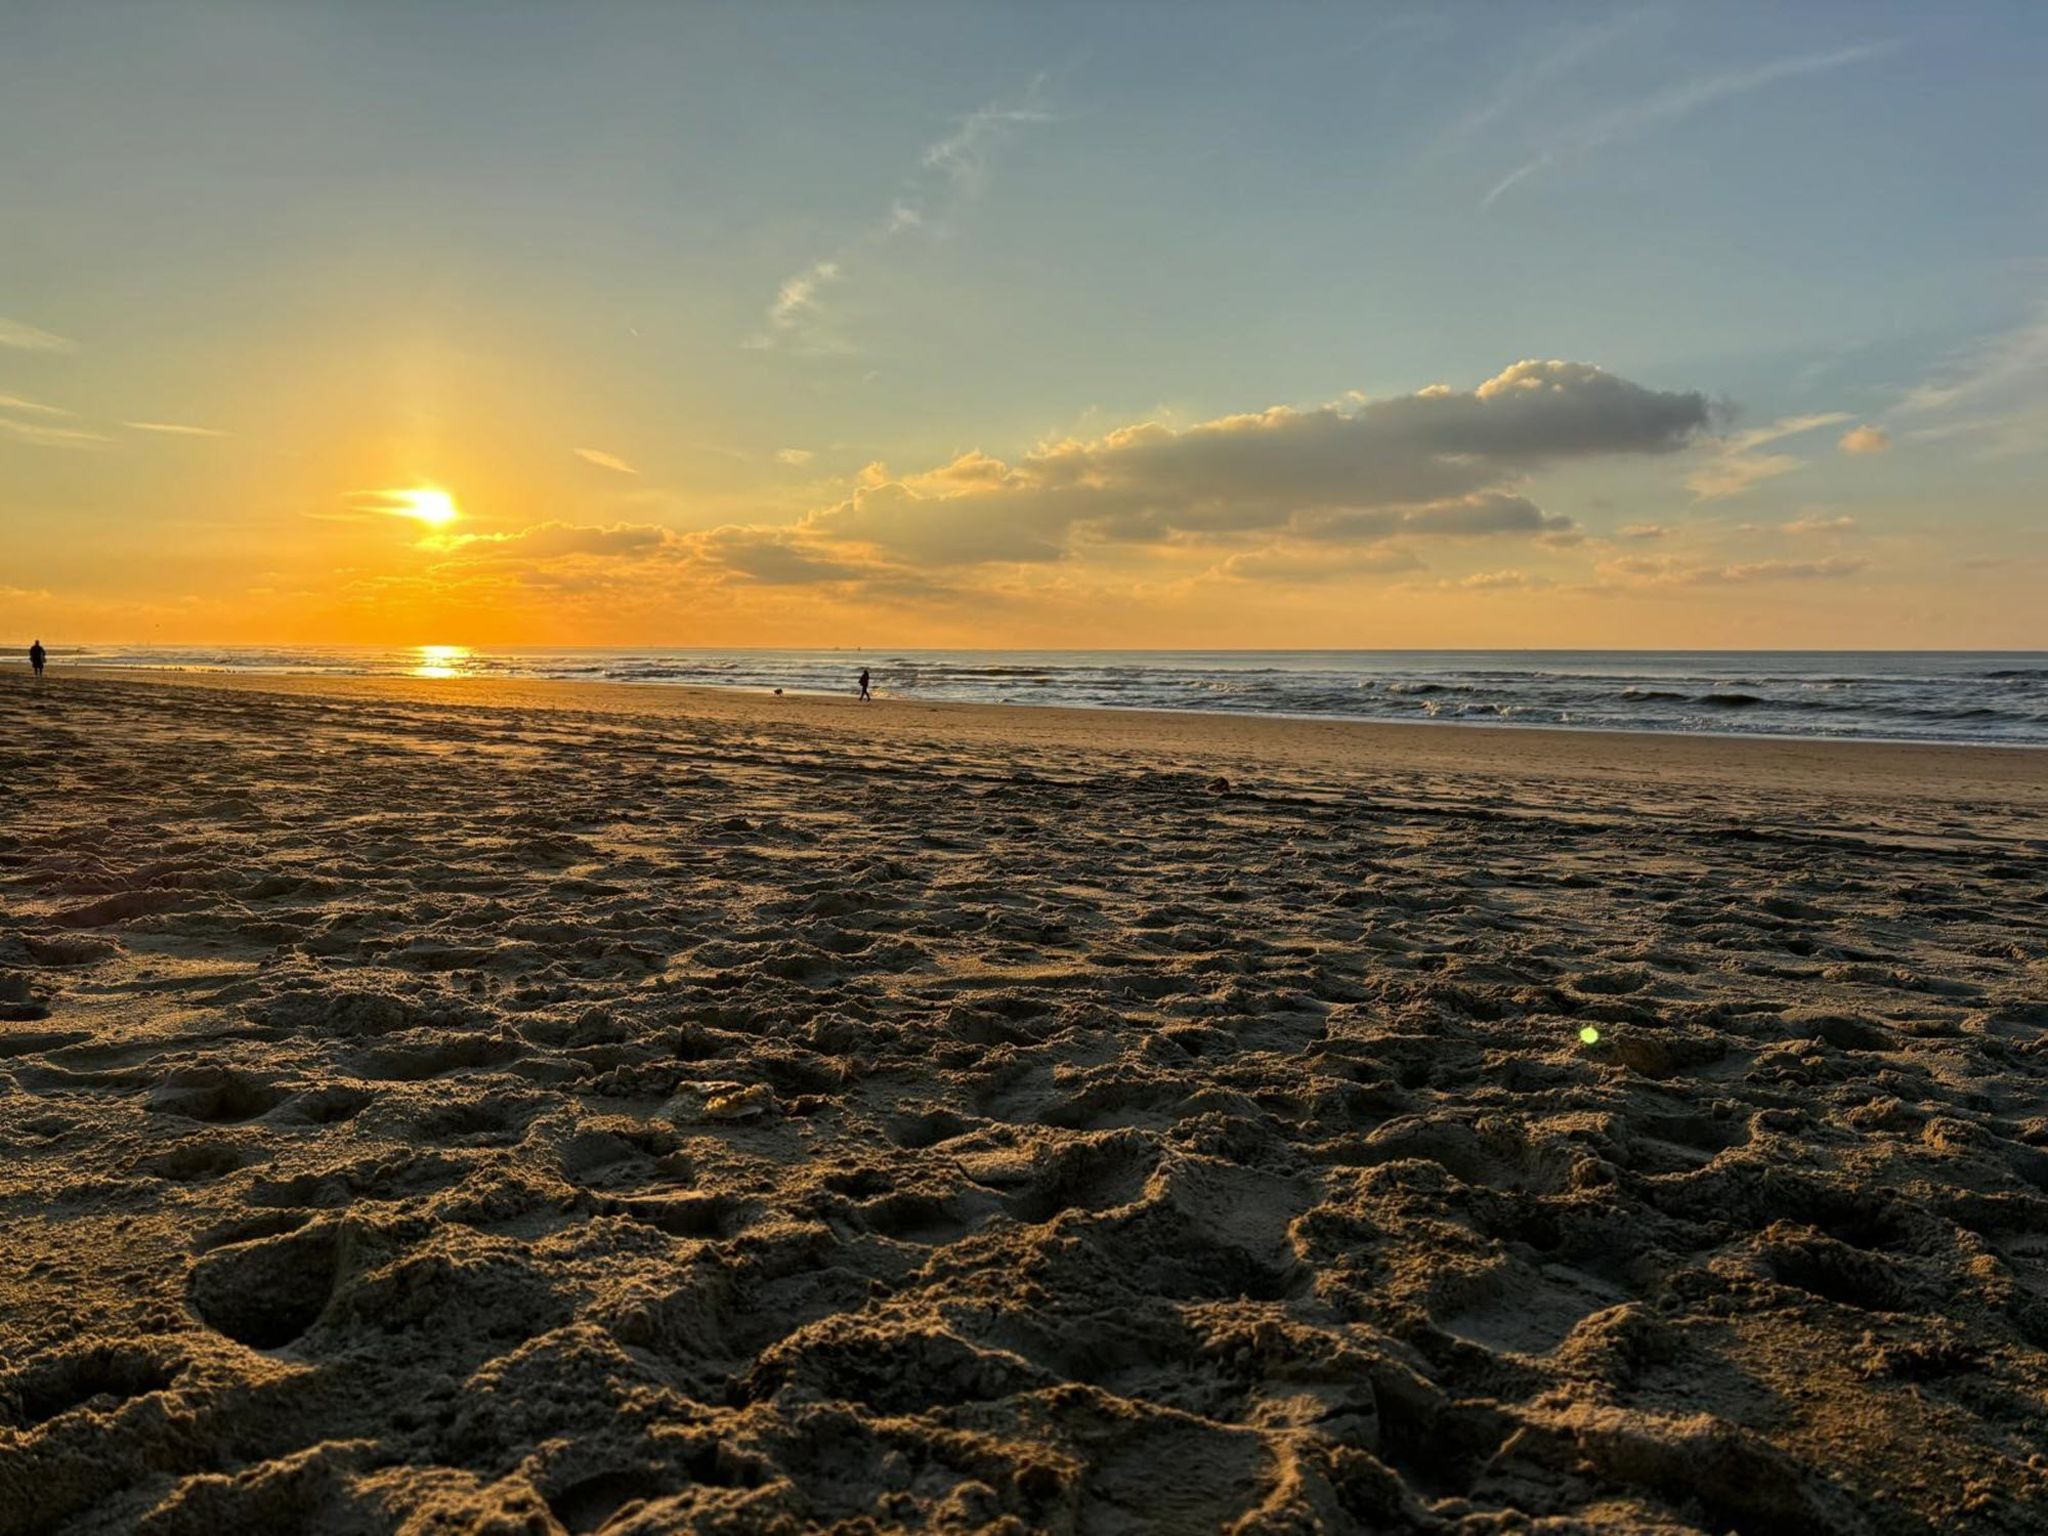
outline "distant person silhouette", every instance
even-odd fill
[[[28,654],[34,675],[39,681],[43,676],[46,664],[47,652],[38,638],[32,643]]]
[[[869,670],[864,667],[859,674],[859,684],[858,699],[863,702],[872,702],[871,685],[871,678]]]

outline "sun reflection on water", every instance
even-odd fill
[[[471,653],[468,647],[447,645],[422,645],[415,648],[416,660],[408,675],[423,678],[454,678],[462,675]]]

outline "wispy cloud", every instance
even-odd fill
[[[1780,441],[1853,419],[1847,413],[1829,412],[1782,418],[1768,425],[1721,440],[1716,455],[1693,471],[1685,482],[1700,500],[1718,500],[1736,496],[1765,481],[1802,468],[1806,461],[1785,453],[1760,454],[1755,450]]]
[[[143,421],[129,421],[122,424],[133,430],[156,434],[205,438],[223,438],[231,435],[223,430],[189,424]]]
[[[609,471],[630,476],[637,476],[639,471],[620,457],[604,451],[591,448],[575,448],[575,455],[590,464]]]
[[[1486,100],[1456,119],[1440,136],[1433,148],[1443,150],[1474,138],[1550,84],[1571,74],[1582,64],[1662,13],[1655,7],[1646,7],[1620,13],[1603,21],[1568,33],[1552,48],[1516,66],[1498,82]]]
[[[1542,589],[1551,584],[1547,578],[1533,576],[1519,569],[1509,568],[1475,573],[1456,580],[1455,586],[1460,589],[1474,591],[1501,591]]]
[[[1924,416],[1996,399],[2048,393],[2048,303],[2040,303],[2017,326],[1956,353],[1932,378],[1899,401],[1895,411],[1902,416]]]
[[[103,446],[111,440],[103,434],[45,419],[23,421],[0,414],[0,434],[27,446],[73,449],[89,449]],[[51,411],[55,415],[69,414]]]
[[[0,412],[11,412],[60,417],[71,417],[74,413],[62,408],[17,396],[0,395]]]
[[[68,352],[75,349],[75,343],[69,339],[28,324],[0,317],[0,347],[32,351]]]
[[[441,536],[434,547],[464,559],[505,558],[557,559],[575,557],[634,557],[647,555],[676,545],[679,535],[660,525],[622,523],[605,526],[574,525],[550,521],[508,533],[450,534]]]
[[[1866,424],[1843,436],[1839,446],[1847,454],[1881,453],[1895,440],[1916,445],[1953,442],[1966,445],[1974,455],[1990,459],[2041,455],[2048,444],[2048,299],[2037,299],[2006,329],[1979,337],[1947,354],[1917,385],[1904,390],[1883,416],[1884,425]]]
[[[1053,116],[1038,101],[1044,85],[1043,75],[1031,80],[1020,103],[1012,107],[991,103],[964,117],[954,133],[928,147],[922,155],[922,168],[940,173],[954,190],[971,195],[979,193],[985,183],[989,156],[1014,126],[1047,122]],[[921,194],[900,199],[891,211],[891,222],[897,222],[899,214],[908,213],[912,224],[922,223],[926,217]]]
[[[89,448],[107,444],[115,440],[107,433],[72,424],[78,420],[76,412],[20,396],[0,394],[0,434],[33,446],[69,448]],[[193,425],[161,422],[130,421],[119,424],[131,430],[156,434],[203,438],[218,438],[230,435],[217,429]]]
[[[1688,563],[1665,558],[1627,557],[1601,565],[1598,573],[1612,581],[1631,586],[1702,586],[1741,585],[1759,582],[1837,580],[1854,576],[1867,568],[1866,560],[1835,557],[1811,561],[1769,560],[1722,565]]]
[[[1781,81],[1836,70],[1889,53],[1899,47],[1897,40],[1883,40],[1825,52],[1786,57],[1744,69],[1702,76],[1597,115],[1558,136],[1552,143],[1497,182],[1482,199],[1480,207],[1489,207],[1512,188],[1544,170],[1694,114],[1721,101],[1758,91]]]
[[[1230,554],[1215,566],[1210,575],[1223,580],[1260,583],[1320,583],[1423,570],[1424,562],[1410,549],[1397,543],[1334,550],[1326,544],[1281,540],[1262,547]]]
[[[844,350],[844,343],[821,335],[819,324],[826,315],[820,292],[828,285],[837,282],[843,274],[838,260],[816,262],[807,269],[784,280],[767,314],[768,330],[750,339],[748,346],[765,347],[775,346],[777,339],[805,330],[813,350]]]
[[[793,466],[801,466],[809,463],[814,457],[814,453],[810,450],[799,448],[785,448],[777,450],[775,457],[782,463]]]
[[[824,297],[826,289],[846,282],[861,263],[912,232],[941,233],[948,211],[983,194],[993,154],[1018,127],[1051,120],[1053,115],[1041,102],[1045,77],[1034,77],[1016,104],[990,103],[960,119],[954,131],[924,148],[915,169],[881,218],[845,242],[839,249],[783,279],[765,313],[763,327],[742,342],[749,349],[787,348],[814,353],[848,352],[854,348],[835,328]]]

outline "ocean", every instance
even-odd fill
[[[2048,746],[2048,652],[1174,651],[775,650],[631,648],[577,649],[421,647],[399,649],[111,647],[54,650],[53,669],[68,665],[309,674],[535,678],[849,694],[862,667],[871,668],[879,697],[1039,706],[1154,709],[1407,722]]]

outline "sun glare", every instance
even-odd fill
[[[412,518],[434,528],[445,527],[460,515],[451,494],[436,488],[422,487],[393,492],[394,510],[400,515]]]
[[[410,675],[423,678],[451,678],[461,676],[470,654],[468,647],[448,645],[422,645],[415,647],[416,663],[410,670]]]

